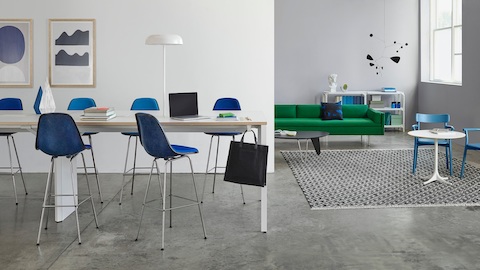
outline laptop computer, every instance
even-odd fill
[[[184,93],[169,93],[169,102],[170,118],[177,120],[195,120],[208,119],[211,117],[198,115],[198,101],[197,92],[188,92]]]

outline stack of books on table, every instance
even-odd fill
[[[216,119],[218,121],[237,121],[238,119],[236,115],[230,112],[226,112],[228,113],[219,113],[219,114]]]
[[[93,120],[106,121],[111,119],[115,117],[116,115],[115,111],[113,107],[91,107],[84,110],[84,114],[81,116],[81,120]]]
[[[288,136],[296,136],[297,134],[297,132],[296,131],[282,130],[278,129],[280,130],[275,130],[275,135]]]

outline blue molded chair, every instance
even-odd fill
[[[38,123],[35,148],[50,156],[51,156],[51,164],[47,179],[38,233],[37,242],[38,246],[40,242],[41,229],[45,212],[45,208],[66,207],[75,207],[75,211],[78,239],[78,243],[81,244],[79,221],[78,214],[78,207],[84,202],[90,199],[96,225],[98,229],[98,224],[96,212],[92,195],[90,189],[87,172],[85,166],[85,162],[83,150],[87,149],[83,142],[77,127],[73,119],[70,115],[63,113],[47,113],[40,116]],[[76,165],[73,161],[78,154],[81,154],[85,173],[88,191],[88,196],[79,202],[79,194],[52,194],[52,176],[54,168],[54,162],[57,157],[65,157],[69,159],[72,173],[72,189],[74,189],[74,174],[76,174]],[[73,197],[73,203],[68,205],[57,205],[50,202],[51,198],[56,196],[66,196]],[[45,226],[47,230],[48,217],[48,211]]]
[[[218,167],[218,156],[220,140],[220,137],[232,137],[232,140],[235,140],[235,136],[243,133],[239,132],[208,132],[207,135],[211,135],[211,137],[207,162],[205,177],[207,177],[208,173],[214,170],[213,179],[212,193],[214,193],[217,171],[218,168],[226,168],[224,167]],[[215,111],[240,111],[241,107],[239,101],[235,98],[231,98],[225,97],[227,98],[219,98],[215,103],[213,109]],[[217,139],[217,145],[216,150],[215,163],[214,167],[210,168],[209,167],[213,139],[216,137]],[[240,184],[243,203],[245,204],[242,185]],[[205,189],[205,185],[204,183],[202,194],[202,201],[203,199],[203,194]]]
[[[463,130],[466,135],[465,138],[465,144],[463,157],[461,170],[460,177],[461,178],[463,178],[464,174],[464,168],[466,160],[467,154],[467,150],[480,150],[480,143],[472,143],[470,140],[469,133],[471,132],[473,132],[471,133],[480,131],[480,128],[464,128]]]
[[[7,167],[0,167],[0,169],[5,170],[9,169],[9,173],[12,177],[13,187],[14,188],[15,200],[16,205],[18,205],[18,202],[16,186],[15,176],[19,171],[24,186],[25,194],[28,194],[25,183],[21,166],[16,146],[13,135],[14,133],[0,133],[0,137],[5,137],[7,141],[9,160],[11,164]],[[23,106],[21,100],[17,98],[4,98],[0,100],[0,110],[23,110]],[[17,162],[17,166],[13,166],[12,153],[11,148],[11,144],[13,147]],[[9,142],[11,138],[11,143]]]
[[[441,127],[447,129],[454,130],[454,126],[447,124],[450,120],[450,114],[428,114],[416,113],[416,124],[412,125],[412,130],[421,130],[421,123],[428,124],[441,124]],[[415,174],[417,163],[418,147],[428,145],[434,145],[434,140],[432,139],[421,138],[415,137],[414,142],[413,174]],[[453,173],[452,162],[452,144],[450,139],[446,140],[438,140],[438,146],[443,146],[446,150],[446,165],[447,169],[450,169],[450,175],[454,174]]]
[[[161,249],[164,250],[165,216],[165,211],[170,211],[170,227],[172,227],[172,210],[192,206],[197,206],[198,208],[203,229],[204,238],[207,239],[204,221],[195,183],[193,168],[189,155],[199,153],[196,148],[186,146],[170,144],[158,120],[152,115],[144,113],[136,113],[137,126],[141,143],[147,153],[154,158],[150,170],[149,178],[144,197],[136,240],[138,239],[149,189],[154,167],[156,167],[158,173],[158,167],[157,160],[161,159],[165,160],[163,178],[163,189],[161,184],[162,202],[162,245]],[[190,166],[193,186],[195,193],[195,199],[191,199],[178,196],[175,197],[192,202],[186,205],[172,206],[172,162],[184,158],[188,159]],[[168,167],[170,167],[170,193],[169,195],[170,199],[169,208],[166,208],[166,184]]]
[[[145,169],[148,167],[137,167],[136,163],[138,144],[139,132],[122,132],[121,134],[129,136],[128,140],[126,156],[122,183],[122,187],[120,195],[119,204],[123,203],[122,202],[123,193],[125,182],[125,177],[132,171],[132,180],[131,195],[133,195],[134,182],[135,178],[136,170],[139,169]],[[155,110],[160,110],[157,100],[153,98],[136,98],[132,104],[131,110],[140,110],[144,111]],[[133,165],[130,169],[127,169],[128,160],[130,147],[131,138],[135,138]]]
[[[94,153],[93,149],[92,138],[91,136],[96,134],[99,132],[85,132],[81,135],[88,137],[89,144],[85,144],[87,150],[90,150],[92,158],[92,162],[93,166],[89,167],[86,168],[89,169],[93,169],[97,184],[98,192],[99,192],[100,202],[103,203],[103,199],[100,185],[98,175],[98,171],[96,165]],[[96,107],[96,105],[95,101],[91,98],[81,97],[83,98],[75,98],[71,100],[69,104],[67,109],[70,110],[84,110],[91,107]]]

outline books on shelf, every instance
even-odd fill
[[[364,104],[364,96],[342,96],[342,104]]]
[[[369,103],[370,107],[373,108],[385,108],[385,105],[384,101],[377,101],[371,100]]]
[[[117,116],[113,107],[91,107],[84,110],[84,114],[79,118],[82,120],[86,120],[93,121],[91,120],[105,121],[109,120]]]

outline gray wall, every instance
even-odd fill
[[[418,0],[324,0],[320,1],[302,0],[276,0],[275,5],[275,104],[298,103],[315,103],[320,93],[328,89],[327,75],[337,72],[339,85],[345,83],[349,84],[349,90],[377,90],[385,86],[392,86],[406,93],[407,114],[406,119],[407,126],[413,123],[416,106],[416,93],[419,80],[419,7]],[[374,69],[370,67],[365,55],[370,54],[375,58],[381,55],[388,57],[396,55],[395,46],[388,46],[395,41],[409,44],[397,54],[402,57],[398,65],[388,59],[380,60],[384,67],[382,75],[376,75]],[[368,37],[373,32],[374,38]],[[387,41],[383,42],[376,37]]]
[[[456,130],[461,130],[465,127],[480,127],[480,108],[479,104],[480,98],[480,78],[479,74],[480,66],[480,55],[479,51],[480,45],[480,37],[479,33],[480,25],[480,18],[478,14],[480,10],[480,1],[476,0],[463,0],[463,71],[462,86],[455,86],[426,83],[420,83],[418,93],[418,106],[419,112],[428,113],[449,113],[451,116],[451,123],[455,126]],[[463,143],[463,140],[455,140],[455,143],[459,144]]]

